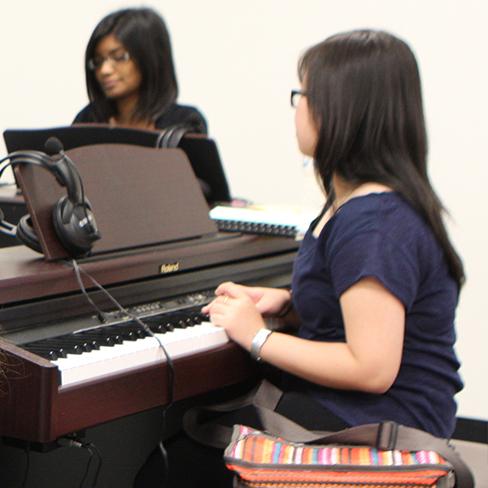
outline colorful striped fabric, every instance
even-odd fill
[[[446,480],[452,467],[434,451],[416,451],[380,450],[370,447],[334,445],[323,446],[292,443],[263,433],[242,425],[234,426],[233,440],[227,448],[224,456],[228,467],[236,472],[244,486],[266,487],[291,486],[315,486],[319,487],[334,486],[389,486],[400,487],[431,486],[448,487],[453,485]],[[437,484],[439,479],[445,479],[441,484]]]

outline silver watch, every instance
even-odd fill
[[[270,335],[273,331],[269,329],[265,328],[261,328],[256,334],[253,339],[251,345],[250,349],[250,353],[251,357],[257,361],[261,361],[261,355],[260,357],[261,350],[264,344]]]

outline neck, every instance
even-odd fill
[[[116,100],[117,114],[112,121],[115,125],[122,126],[126,126],[134,128],[150,129],[154,129],[154,122],[147,120],[143,120],[135,118],[134,115],[138,100],[137,93],[129,96]]]
[[[138,100],[137,94],[133,94],[126,97],[121,98],[116,100],[117,112],[116,119],[117,123],[121,124],[125,124],[129,123],[134,120],[134,115]]]
[[[390,187],[389,187],[380,183],[372,182],[368,182],[357,184],[353,184],[343,179],[334,172],[332,179],[332,183],[335,194],[335,199],[333,205],[334,210],[338,208],[351,198],[372,193],[380,193],[393,191]]]
[[[360,185],[354,185],[348,182],[339,176],[334,172],[332,179],[332,183],[335,195],[335,198],[333,204],[333,208],[336,209],[339,207],[349,199]]]

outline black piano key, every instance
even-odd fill
[[[142,325],[135,321],[128,322],[130,323],[116,325],[109,328],[114,333],[119,335],[125,338],[126,336],[130,340],[135,340],[146,337],[149,335]],[[143,324],[147,325],[145,319],[141,319]]]
[[[134,341],[145,337],[148,335],[146,331],[144,331],[140,325],[134,322],[130,322],[126,324],[120,324],[104,327],[95,331],[88,331],[82,334],[96,334],[106,343],[102,345],[122,344],[125,340]]]
[[[186,319],[181,319],[177,321],[175,325],[177,328],[181,328],[184,329],[188,327],[188,323],[187,323]]]
[[[157,315],[159,316],[154,316],[142,318],[143,323],[149,327],[152,332],[157,333],[165,333],[174,330],[174,326],[170,319],[169,319],[167,315]]]
[[[170,332],[174,330],[174,326],[169,322],[160,321],[152,324],[151,323],[150,328],[152,332],[157,333],[163,334],[167,332]]]
[[[107,335],[101,332],[89,331],[91,332],[83,332],[76,335],[82,336],[85,340],[89,340],[93,343],[99,346],[108,347],[114,346],[116,343],[114,339],[109,335]]]
[[[174,330],[174,328],[185,328],[189,325],[184,321],[186,317],[181,314],[177,313],[170,313],[172,314],[168,314],[163,317],[163,322],[165,325],[168,331]]]
[[[205,316],[200,312],[197,312],[192,314],[192,319],[195,324],[201,324],[202,322],[207,320],[207,317]]]
[[[135,324],[130,332],[139,338],[143,338],[148,336],[149,335],[147,331],[143,329],[141,325],[137,324]]]
[[[97,344],[93,344],[92,341],[88,341],[75,335],[69,336],[60,338],[61,343],[71,346],[81,349],[82,352],[91,352],[92,350],[97,348]]]
[[[169,322],[167,322],[163,324],[163,327],[165,331],[170,332],[174,331],[175,327],[173,323]]]
[[[35,344],[31,344],[21,345],[24,349],[37,355],[53,361],[67,356],[67,353],[63,350],[55,350],[52,348],[42,346],[34,343]]]
[[[80,354],[84,352],[89,352],[97,348],[97,344],[95,344],[91,341],[79,336],[79,334],[72,334],[74,335],[59,336],[53,339],[64,346],[68,351],[71,349],[75,351],[74,354]]]
[[[81,349],[76,345],[64,343],[61,342],[56,339],[48,339],[37,342],[38,347],[44,347],[44,351],[48,349],[54,351],[59,357],[63,352],[66,354],[81,354]]]
[[[67,357],[68,351],[64,348],[59,345],[49,344],[44,340],[29,344],[29,350],[35,349],[39,351],[44,351],[48,353],[52,352],[59,357]]]
[[[167,330],[164,323],[156,323],[150,325],[150,330],[155,333],[163,333],[163,334],[167,332]]]
[[[122,344],[124,341],[123,337],[119,334],[114,334],[110,336],[114,343],[115,344]]]
[[[113,330],[113,334],[119,336],[125,341],[135,341],[146,336],[146,332],[142,330],[142,328],[138,325],[119,325],[115,326],[111,326],[108,331],[110,334]]]
[[[56,347],[64,349],[68,354],[76,354],[78,355],[84,353],[83,347],[78,343],[67,340],[67,338],[63,339],[54,339],[46,340],[46,344],[54,348],[55,349]]]
[[[191,315],[185,314],[186,315],[179,314],[174,318],[174,323],[175,327],[182,328],[193,327],[191,326],[197,325],[196,324]]]

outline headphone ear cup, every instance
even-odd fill
[[[29,214],[25,214],[19,221],[17,225],[16,234],[17,239],[23,244],[37,252],[42,253],[42,249],[32,224],[32,220]]]
[[[66,196],[61,198],[53,208],[53,223],[56,233],[64,248],[74,257],[86,255],[92,248],[93,241],[99,238],[99,234],[95,222],[89,203],[87,201],[74,205]]]

